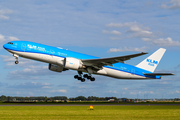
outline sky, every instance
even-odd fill
[[[128,0],[77,0],[79,1],[55,0],[0,0],[0,72],[0,95],[13,96],[67,96],[68,98],[80,96],[115,97],[119,98],[123,97],[130,98],[143,98],[147,99],[162,98],[180,98],[180,37],[179,33],[180,29],[180,0],[157,0],[159,1],[141,0],[136,1]],[[88,80],[81,82],[73,78],[78,73],[71,70],[59,73],[48,70],[48,63],[43,63],[23,58],[19,58],[19,65],[14,64],[15,58],[3,48],[3,44],[14,40],[25,40],[63,48],[78,52],[100,57],[112,57],[133,54],[141,52],[148,52],[149,54],[145,55],[126,61],[126,64],[136,65],[155,51],[161,47],[167,49],[167,50],[155,72],[171,72],[177,74],[174,76],[163,76],[161,80],[125,80],[95,75],[96,81],[92,82]]]

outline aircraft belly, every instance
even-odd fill
[[[104,68],[107,73],[107,75],[105,76],[107,76],[120,79],[145,79],[146,77],[141,76],[137,75],[122,71],[118,70],[116,70],[108,68]]]
[[[104,68],[107,73],[108,76],[116,78],[125,79],[129,79],[130,77],[129,78],[129,73],[124,72],[112,69],[106,68]]]
[[[104,69],[97,71],[97,74],[106,75],[107,75],[107,71],[106,73],[105,69]]]
[[[34,53],[26,52],[12,51],[13,50],[9,51],[14,54],[16,54],[20,56],[21,57],[22,57],[35,60],[39,61],[53,64],[57,64],[58,62],[59,61],[63,59],[64,58],[56,57],[58,56],[53,56],[45,54]]]

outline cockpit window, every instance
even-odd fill
[[[9,42],[7,43],[13,45],[13,43],[11,42]]]

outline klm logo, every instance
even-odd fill
[[[150,59],[147,59],[148,65],[153,66],[156,64],[157,66],[158,62],[158,61]]]

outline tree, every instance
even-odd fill
[[[74,99],[77,100],[85,101],[87,98],[83,96],[79,96]]]
[[[6,101],[7,97],[4,95],[1,96],[1,101]]]

